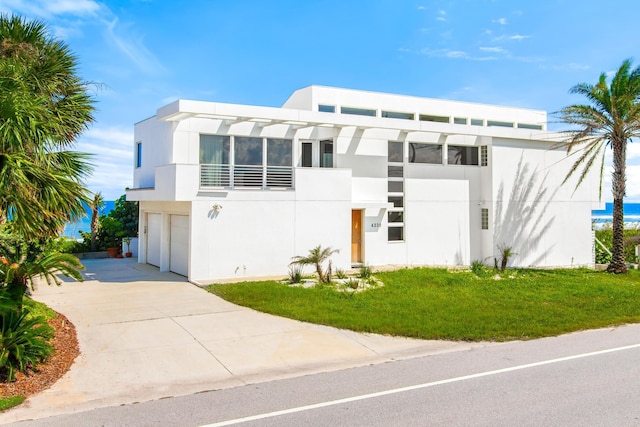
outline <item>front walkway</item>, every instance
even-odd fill
[[[81,353],[68,373],[49,389],[29,399],[22,405],[0,415],[0,424],[156,399],[358,366],[442,352],[476,348],[487,344],[415,340],[357,333],[295,321],[261,313],[229,303],[187,282],[183,277],[170,273],[160,273],[157,268],[142,264],[130,259],[84,260],[86,281],[82,283],[69,281],[58,287],[41,286],[34,294],[34,298],[62,313],[76,326]]]

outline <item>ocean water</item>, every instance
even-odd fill
[[[76,239],[81,239],[80,231],[86,232],[90,232],[91,215],[91,211],[90,207],[85,205],[85,210],[86,214],[81,218],[77,221],[69,223],[66,225],[62,235],[69,238]],[[113,209],[115,205],[115,201],[104,201],[104,207],[100,211],[100,216],[106,215]]]
[[[612,223],[613,211],[613,203],[605,203],[605,209],[601,210],[592,210],[592,221],[597,224]],[[640,203],[624,203],[623,208],[625,223],[640,223]]]

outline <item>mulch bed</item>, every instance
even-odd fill
[[[55,330],[55,336],[52,343],[54,347],[54,353],[43,363],[38,366],[36,371],[16,374],[16,381],[8,383],[4,382],[0,382],[0,396],[6,397],[19,395],[27,397],[46,389],[52,385],[69,370],[78,354],[80,353],[74,325],[64,316],[58,313],[57,317],[50,320],[49,323]]]

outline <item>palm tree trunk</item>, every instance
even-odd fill
[[[91,234],[90,239],[90,247],[91,251],[97,251],[97,232],[99,221],[98,207],[94,205],[92,208],[92,215],[90,227]]]
[[[614,170],[612,176],[613,210],[613,238],[612,257],[611,262],[607,268],[608,272],[619,274],[628,272],[624,256],[624,230],[623,201],[625,193],[626,178],[625,175],[626,151],[626,140],[619,140],[612,140]]]

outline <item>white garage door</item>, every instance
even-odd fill
[[[184,276],[188,276],[188,253],[189,231],[189,217],[184,215],[171,215],[170,220],[171,224],[170,245],[170,271],[171,271]]]
[[[147,216],[147,242],[146,249],[147,263],[160,267],[161,229],[161,214],[148,213]]]

